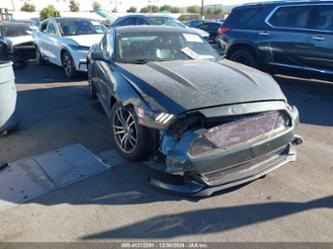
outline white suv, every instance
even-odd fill
[[[93,44],[99,43],[106,31],[105,27],[99,23],[93,20],[84,18],[66,18],[59,17],[57,18],[51,18],[46,20],[40,24],[39,30],[35,32],[33,36],[36,47],[36,62],[40,65],[47,61],[49,62],[63,67],[67,76],[70,78],[74,78],[77,74],[78,71],[85,72],[87,69],[86,59],[90,48]]]

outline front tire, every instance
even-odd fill
[[[76,69],[74,61],[72,57],[69,53],[65,51],[65,52],[62,53],[62,61],[63,67],[65,71],[67,77],[71,79],[73,79],[77,77],[78,75],[78,73]]]
[[[250,49],[246,48],[244,49],[242,49],[234,51],[229,57],[230,57],[230,60],[246,65],[251,67],[256,68],[257,66],[256,58],[254,54]]]
[[[153,143],[154,139],[152,138],[150,129],[140,125],[137,120],[135,113],[132,108],[126,108],[122,106],[117,102],[113,106],[111,112],[111,119],[112,139],[115,146],[118,151],[126,158],[130,160],[138,161],[147,159],[151,154],[153,150]]]

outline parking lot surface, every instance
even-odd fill
[[[209,198],[195,199],[165,193],[151,188],[147,180],[151,172],[147,167],[140,163],[127,162],[107,171],[10,209],[0,212],[0,241],[57,241],[112,240],[116,241],[139,240],[163,240],[219,242],[226,241],[263,241],[267,242],[280,241],[301,241],[312,242],[333,241],[333,98],[333,83],[282,76],[275,77],[291,103],[298,107],[301,117],[299,133],[304,139],[305,143],[298,147],[298,160],[285,166],[270,174],[265,178],[237,188],[219,193]],[[9,136],[0,138],[0,157],[2,161],[11,162],[80,142],[95,154],[113,147],[110,141],[110,131],[107,118],[99,104],[90,99],[88,85],[84,75],[77,81],[68,81],[62,69],[51,65],[40,67],[31,61],[26,68],[15,72],[18,95],[18,106],[21,112],[22,125],[20,130]]]

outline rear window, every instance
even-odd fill
[[[294,28],[298,29],[307,28],[309,27],[310,16],[313,8],[310,6],[290,6],[288,7],[280,7],[276,10],[268,21],[272,26],[282,28]]]
[[[225,23],[226,23],[229,25],[242,26],[247,25],[255,19],[262,9],[262,7],[250,7],[246,8],[235,8],[231,13],[227,19]]]

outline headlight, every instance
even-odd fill
[[[159,114],[155,119],[156,122],[161,124],[165,124],[164,125],[168,123],[174,116],[173,114],[163,113],[163,112]]]
[[[150,112],[148,109],[148,111],[143,108],[140,107],[136,109],[136,113],[139,120],[139,123],[143,125],[148,127],[160,129],[165,127],[172,122],[175,117],[173,114],[163,113],[165,112],[160,113]]]
[[[80,50],[89,51],[90,47],[88,46],[81,46],[77,44],[78,45],[74,44],[69,44],[69,47],[74,50]]]

